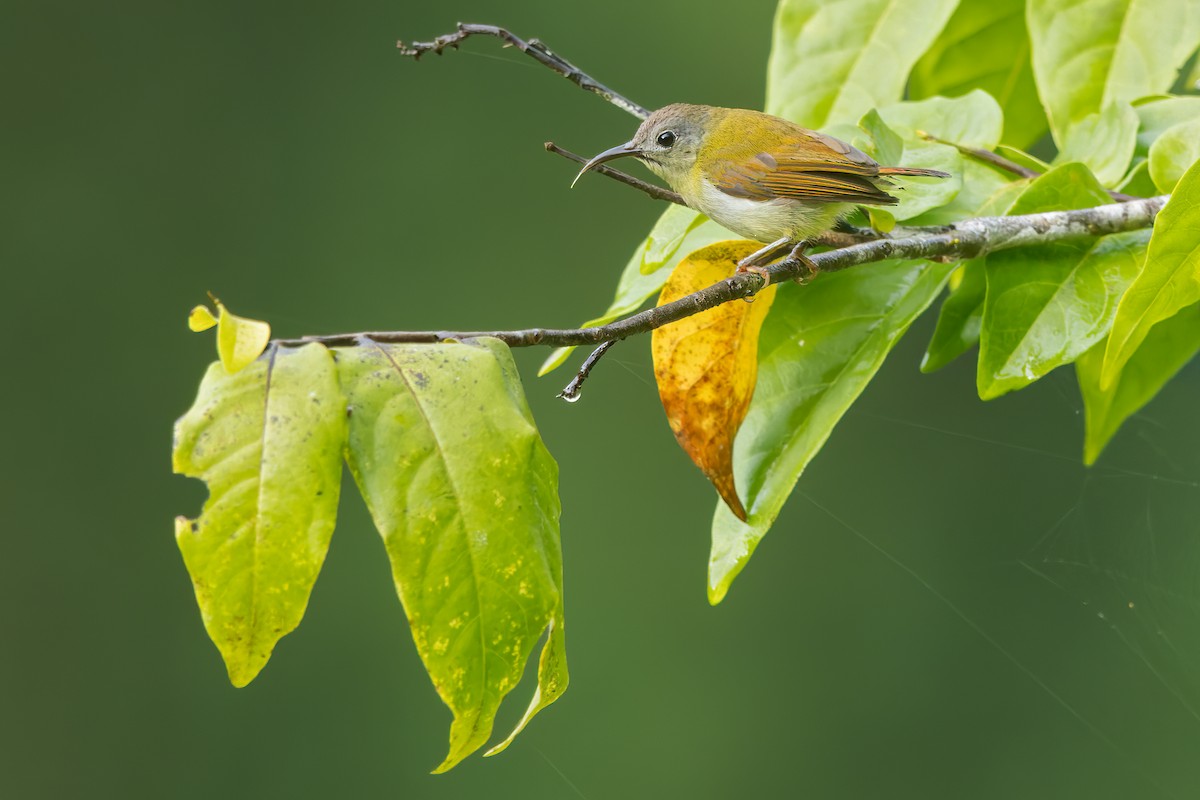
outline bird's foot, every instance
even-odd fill
[[[778,257],[784,250],[793,245],[792,239],[782,238],[769,244],[740,260],[737,265],[739,272],[743,272],[754,266],[764,266]]]
[[[736,274],[753,274],[759,276],[763,281],[763,285],[756,291],[760,291],[770,285],[771,280],[769,271],[765,266],[753,265],[745,265],[739,264],[737,269]],[[752,302],[755,296],[753,295],[742,298],[748,302]]]
[[[793,278],[794,282],[801,285],[809,283],[819,272],[819,267],[810,259],[806,256],[805,251],[808,245],[808,242],[802,242],[793,248],[789,258],[799,261],[805,272]]]

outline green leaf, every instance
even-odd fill
[[[481,339],[435,345],[385,345],[367,341],[363,346],[339,350],[339,371],[351,408],[347,460],[385,545],[416,646],[437,691],[453,713],[449,753],[436,772],[448,770],[488,740],[501,699],[518,683],[527,659],[542,632],[551,627],[539,670],[539,691],[525,720],[560,695],[567,683],[562,634],[562,600],[556,464],[543,445],[526,404],[508,348],[497,340]]]
[[[1126,419],[1146,405],[1173,376],[1200,351],[1200,304],[1195,304],[1154,325],[1141,345],[1125,365],[1115,383],[1107,389],[1101,389],[1100,384],[1105,348],[1105,342],[1099,343],[1076,361],[1077,376],[1085,407],[1086,432],[1084,454],[1084,462],[1091,466]]]
[[[1196,163],[1181,179],[1167,204],[1156,219],[1144,269],[1134,280],[1120,301],[1105,354],[1101,382],[1102,388],[1110,389],[1125,364],[1139,347],[1152,327],[1157,323],[1172,316],[1185,307],[1200,301],[1200,163]]]
[[[939,169],[950,173],[952,178],[939,180],[901,180],[902,187],[895,193],[901,202],[888,210],[897,220],[908,220],[952,204],[963,190],[969,192],[966,203],[977,204],[983,200],[974,193],[995,191],[1009,179],[996,175],[990,167],[979,174],[953,146],[927,141],[921,132],[962,146],[991,149],[999,139],[1003,123],[1001,110],[994,100],[983,91],[974,91],[962,97],[951,99],[939,97],[890,105],[863,117],[859,124],[877,139],[890,133],[901,140],[903,147],[901,158],[886,163],[912,167]],[[964,208],[956,203],[952,213],[957,219]]]
[[[1003,110],[1003,141],[1024,148],[1037,141],[1047,129],[1047,120],[1036,93],[1030,59],[1029,40],[1025,24],[1025,0],[962,0],[939,37],[914,67],[909,84],[910,97],[918,99],[941,95],[956,97],[980,88],[996,99]]]
[[[1115,103],[1128,103],[1148,95],[1167,91],[1175,81],[1178,71],[1200,41],[1200,12],[1191,0],[1028,0],[1027,19],[1032,45],[1032,64],[1040,96],[1047,112],[1055,140],[1063,150],[1069,142],[1072,126]]]
[[[870,135],[872,141],[871,154],[880,164],[889,165],[897,165],[903,154],[904,144],[899,135],[887,125],[877,110],[873,108],[859,122],[859,127]]]
[[[962,263],[962,278],[959,284],[943,302],[935,329],[920,365],[921,372],[930,373],[940,369],[978,343],[986,286],[983,259],[973,259]]]
[[[972,158],[963,158],[963,187],[951,202],[908,221],[912,225],[941,225],[952,224],[965,218],[979,216],[1002,215],[1013,201],[1029,183],[1028,179],[1017,179],[1009,173],[999,171]]]
[[[1138,115],[1140,124],[1138,136],[1136,154],[1147,158],[1151,146],[1166,130],[1180,123],[1200,119],[1200,97],[1168,97],[1154,99],[1134,106],[1134,110]]]
[[[834,123],[856,123],[868,110],[900,100],[913,65],[937,37],[957,5],[957,0],[845,0],[836,4],[816,0],[781,0],[776,13],[768,74],[766,111],[811,128],[823,128]]]
[[[1003,113],[996,100],[984,91],[976,90],[957,98],[936,97],[923,100],[898,103],[879,108],[880,116],[907,141],[919,141],[920,137],[917,131],[923,131],[935,137],[957,145],[991,150],[1000,141],[1003,125]]]
[[[905,221],[950,204],[963,188],[964,160],[956,149],[944,144],[920,141],[905,141],[903,156],[896,165],[908,167],[940,170],[949,174],[950,178],[895,178],[897,186],[890,191],[900,202],[886,208],[887,213],[896,220]]]
[[[1124,102],[1114,102],[1098,113],[1089,116],[1073,124],[1069,129],[1060,153],[1054,161],[1058,164],[1079,162],[1087,165],[1103,185],[1108,187],[1115,186],[1124,176],[1134,153],[1139,122],[1137,114],[1129,104]]]
[[[1142,160],[1133,167],[1122,183],[1117,186],[1117,191],[1136,197],[1151,197],[1157,195],[1158,191],[1150,176],[1148,161]]]
[[[1003,251],[987,256],[985,268],[987,287],[981,330],[977,385],[980,397],[986,400],[1023,387],[1082,354],[1108,332],[1120,296],[1139,269],[1149,237],[1147,231],[1137,231],[1089,241],[1070,241]],[[1032,182],[1009,211],[1014,215],[1090,207],[1111,202],[1105,190],[1082,164],[1067,164],[1054,169]]]
[[[934,300],[952,270],[953,265],[914,261],[886,261],[822,275],[804,287],[782,286],[760,335],[758,380],[750,409],[735,442],[734,457],[736,484],[749,512],[749,523],[741,523],[722,502],[714,515],[708,586],[709,602],[719,603],[777,516],[808,462],[816,455],[838,421],[876,373],[885,357],[916,317]]]
[[[1149,173],[1157,189],[1164,194],[1172,192],[1179,181],[1191,166],[1200,160],[1200,118],[1177,124],[1168,129],[1154,142],[1149,151]]]
[[[324,559],[335,522],[341,479],[342,452],[346,434],[345,403],[338,386],[333,360],[324,346],[313,344],[297,349],[278,349],[233,375],[217,362],[209,367],[192,408],[176,423],[173,471],[206,481],[210,493],[200,516],[194,521],[179,516],[176,521],[176,539],[191,578],[207,632],[222,654],[232,683],[241,688],[262,670],[278,640],[298,626]]]
[[[664,213],[626,266],[619,281],[614,300],[603,314],[582,324],[581,327],[593,327],[605,324],[637,310],[647,299],[659,291],[678,262],[691,252],[719,241],[742,238],[687,207],[672,205]],[[565,362],[576,347],[561,347],[552,351],[539,369],[539,377],[555,370]]]

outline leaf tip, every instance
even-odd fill
[[[554,349],[538,369],[537,377],[542,377],[557,369],[566,361],[575,348],[573,347],[563,347]]]
[[[710,475],[710,479],[722,499],[733,514],[743,523],[747,522],[748,518],[745,508],[737,493],[731,466],[730,470],[719,474]]]
[[[714,607],[720,604],[723,600],[727,591],[727,587],[716,587],[709,585],[707,593],[707,598],[710,605]]]
[[[256,678],[266,664],[265,659],[258,663],[254,663],[250,660],[240,658],[234,659],[227,658],[226,664],[229,680],[234,687],[239,689],[244,688]]]

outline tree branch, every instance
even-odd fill
[[[414,42],[407,44],[403,41],[397,41],[397,47],[401,54],[411,56],[417,61],[424,54],[431,51],[440,56],[447,47],[458,49],[460,43],[473,35],[484,35],[499,38],[508,46],[514,47],[583,89],[599,95],[613,105],[642,120],[649,116],[650,111],[597,81],[572,64],[551,51],[538,39],[523,40],[501,27],[489,25],[458,23],[456,32],[440,36],[429,42]]]
[[[591,171],[604,175],[645,193],[652,198],[686,206],[686,204],[680,195],[670,190],[641,180],[620,170],[604,165],[595,166]],[[585,164],[587,159],[572,152],[560,147],[553,142],[547,142],[543,145],[547,151],[564,157],[579,164]]]
[[[585,360],[574,377],[557,396],[573,404],[580,398],[583,384],[588,378],[593,367],[618,340],[613,339],[605,342],[595,349]]]
[[[887,259],[968,259],[1011,248],[1090,238],[1150,227],[1169,197],[1162,196],[1084,209],[1014,216],[967,219],[938,232],[919,232],[904,238],[879,239],[808,256],[818,268],[818,275]],[[737,274],[671,303],[652,308],[602,326],[574,329],[533,328],[514,330],[469,331],[404,331],[349,333],[275,340],[279,346],[298,346],[316,341],[328,346],[353,346],[363,337],[386,343],[429,343],[486,336],[499,339],[511,347],[597,345],[644,333],[727,302],[753,295],[767,284],[757,273]],[[787,258],[768,267],[769,283],[777,283],[806,275],[806,266],[797,259]]]

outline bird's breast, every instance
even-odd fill
[[[731,196],[721,191],[706,180],[702,180],[693,192],[681,192],[688,204],[736,234],[765,243],[784,238],[800,241],[817,235],[831,228],[838,218],[851,207],[841,204],[810,204],[786,198],[759,201]]]

